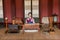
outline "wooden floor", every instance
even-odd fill
[[[32,32],[28,33],[26,32],[23,34],[22,32],[18,33],[9,33],[5,34],[5,28],[1,28],[3,29],[0,29],[0,40],[60,40],[60,30],[59,29],[55,29],[55,32],[53,33],[42,32],[41,30],[38,32],[30,33]]]

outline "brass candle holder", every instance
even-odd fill
[[[6,16],[5,19],[6,31],[5,33],[7,33],[8,29],[8,18]]]
[[[53,25],[53,17],[49,17],[50,25],[50,33],[55,32]]]

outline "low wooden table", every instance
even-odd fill
[[[33,24],[24,24],[23,27],[23,32],[25,29],[32,30],[40,30],[39,25],[39,23],[35,23]]]

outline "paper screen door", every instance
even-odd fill
[[[28,13],[31,12],[32,13],[32,17],[35,18],[36,23],[39,19],[39,0],[24,0],[24,18],[26,19],[28,17]]]

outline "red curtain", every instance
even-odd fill
[[[24,4],[23,6],[24,2],[23,0],[15,0],[15,3],[14,0],[13,1],[11,0],[5,0],[3,1],[4,3],[4,16],[8,18],[8,22],[10,23],[11,22],[13,17],[25,18],[24,17],[24,13],[23,15],[24,11]]]

